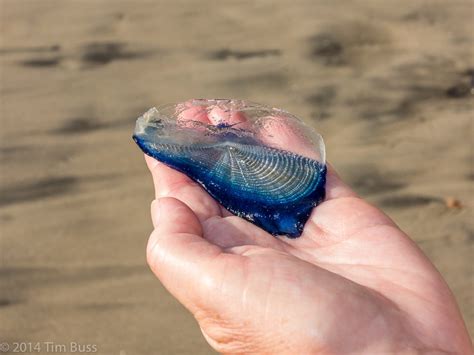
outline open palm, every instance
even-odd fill
[[[196,318],[207,341],[217,351],[227,353],[375,353],[439,352],[466,354],[471,352],[471,343],[453,296],[439,273],[411,240],[383,213],[360,198],[340,180],[330,167],[328,175],[326,200],[314,209],[301,237],[297,239],[276,238],[250,223],[227,212],[195,182],[151,158],[145,157],[154,179],[157,200],[152,203],[152,217],[155,229],[150,238],[147,251],[150,267],[164,285]],[[216,118],[234,120],[242,117],[216,117],[222,113],[200,116],[201,121],[215,123]]]

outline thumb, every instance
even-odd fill
[[[184,306],[194,313],[204,297],[208,289],[213,287],[215,265],[221,259],[215,257],[222,253],[222,249],[211,243],[202,237],[202,227],[197,217],[189,207],[178,199],[166,197],[153,201],[152,206],[152,217],[155,228],[149,239],[147,250],[147,260],[150,268],[172,295],[178,299]]]

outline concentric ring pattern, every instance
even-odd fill
[[[262,146],[226,142],[201,149],[208,152],[208,157],[218,157],[215,162],[209,161],[207,165],[209,170],[207,174],[208,178],[230,183],[237,194],[251,194],[252,199],[265,205],[286,204],[298,201],[315,188],[318,182],[317,176],[321,166],[315,161],[292,153]]]

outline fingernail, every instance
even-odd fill
[[[159,200],[156,200],[156,199],[152,201],[151,206],[151,216],[153,225],[156,229],[159,224],[160,216],[160,204]]]
[[[145,154],[144,153],[145,160],[147,165],[151,172],[153,169],[160,163],[157,160]]]

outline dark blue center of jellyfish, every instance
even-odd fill
[[[215,130],[206,133],[205,139],[188,143],[181,138],[176,140],[161,137],[162,132],[158,132],[163,127],[152,125],[145,128],[136,129],[133,139],[146,154],[183,173],[198,183],[216,200],[229,211],[251,222],[273,235],[285,235],[293,239],[300,236],[313,208],[323,200],[325,195],[326,165],[315,160],[287,151],[266,146],[250,136],[242,135],[236,130],[229,130],[229,125],[217,126]]]

